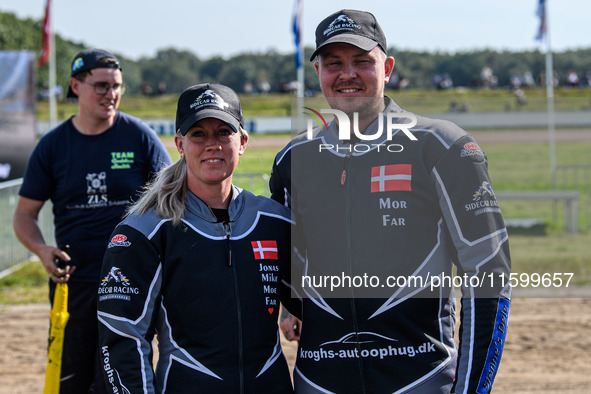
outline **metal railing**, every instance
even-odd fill
[[[557,172],[557,190],[578,190],[581,195],[579,206],[580,214],[579,224],[581,229],[586,230],[591,228],[591,165],[559,165],[556,170]]]
[[[12,225],[12,219],[17,203],[19,190],[22,183],[22,179],[17,179],[0,183],[0,278],[10,272],[12,268],[34,257],[34,255],[29,251],[19,242],[14,233]],[[233,182],[238,186],[259,195],[269,196],[270,194],[268,186],[269,176],[263,173],[245,173],[239,174],[237,173],[233,175]],[[54,237],[52,205],[48,200],[44,205],[39,215],[39,222],[44,238],[48,244],[55,244]]]
[[[17,240],[12,227],[12,219],[16,206],[18,198],[18,192],[22,183],[22,179],[18,179],[0,183],[0,278],[13,267],[30,259],[34,255],[29,251]],[[39,215],[39,223],[44,237],[47,243],[54,243],[53,228],[53,215],[51,209],[51,203],[49,202],[44,205]]]
[[[235,185],[247,190],[257,195],[263,195],[268,197],[270,196],[269,183],[269,175],[262,173],[234,173],[232,176],[232,180]]]

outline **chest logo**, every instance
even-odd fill
[[[398,191],[411,191],[412,165],[408,164],[397,164],[395,165],[386,165],[374,167],[371,168],[371,192],[373,193],[377,192]]]
[[[269,259],[278,260],[278,251],[277,244],[275,240],[267,240],[263,241],[252,241],[251,243],[253,250],[255,259],[258,260],[265,259]]]

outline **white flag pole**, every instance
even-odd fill
[[[556,142],[554,98],[554,87],[553,60],[551,46],[548,12],[547,5],[548,1],[539,0],[544,9],[539,11],[542,12],[541,30],[539,34],[539,38],[545,38],[546,46],[545,62],[546,74],[547,115],[549,139],[549,155],[550,169],[551,187],[554,191],[557,187],[556,180]]]
[[[296,45],[296,57],[297,61],[296,74],[297,81],[296,96],[296,109],[297,113],[295,117],[296,124],[294,130],[296,132],[303,130],[304,87],[305,82],[304,79],[304,54],[301,28],[303,13],[303,0],[295,0],[294,9],[294,23],[293,27]]]
[[[556,149],[555,126],[554,92],[553,85],[554,81],[553,70],[553,61],[550,43],[549,33],[547,31],[546,36],[546,88],[548,121],[549,143],[550,169],[552,190],[556,189]]]
[[[55,44],[53,22],[53,12],[49,9],[49,37],[50,35],[49,42],[49,105],[50,127],[52,130],[57,124],[57,109],[55,93],[56,93],[56,69],[55,48]]]

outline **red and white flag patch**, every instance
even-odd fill
[[[371,192],[402,191],[411,191],[412,165],[408,164],[398,164],[394,165],[383,165],[385,166],[372,167],[371,172]]]
[[[256,260],[263,259],[271,259],[278,260],[278,251],[277,244],[275,240],[268,240],[264,241],[252,241],[251,243],[253,248],[254,256]]]

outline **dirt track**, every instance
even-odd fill
[[[591,365],[589,355],[591,351],[591,298],[544,299],[540,298],[516,298],[512,302],[508,335],[499,372],[494,386],[497,393],[587,393],[591,385]],[[49,309],[47,305],[29,305],[25,306],[0,306],[0,394],[24,394],[39,393],[43,391]],[[295,344],[285,342],[285,353],[292,366],[295,358]]]

